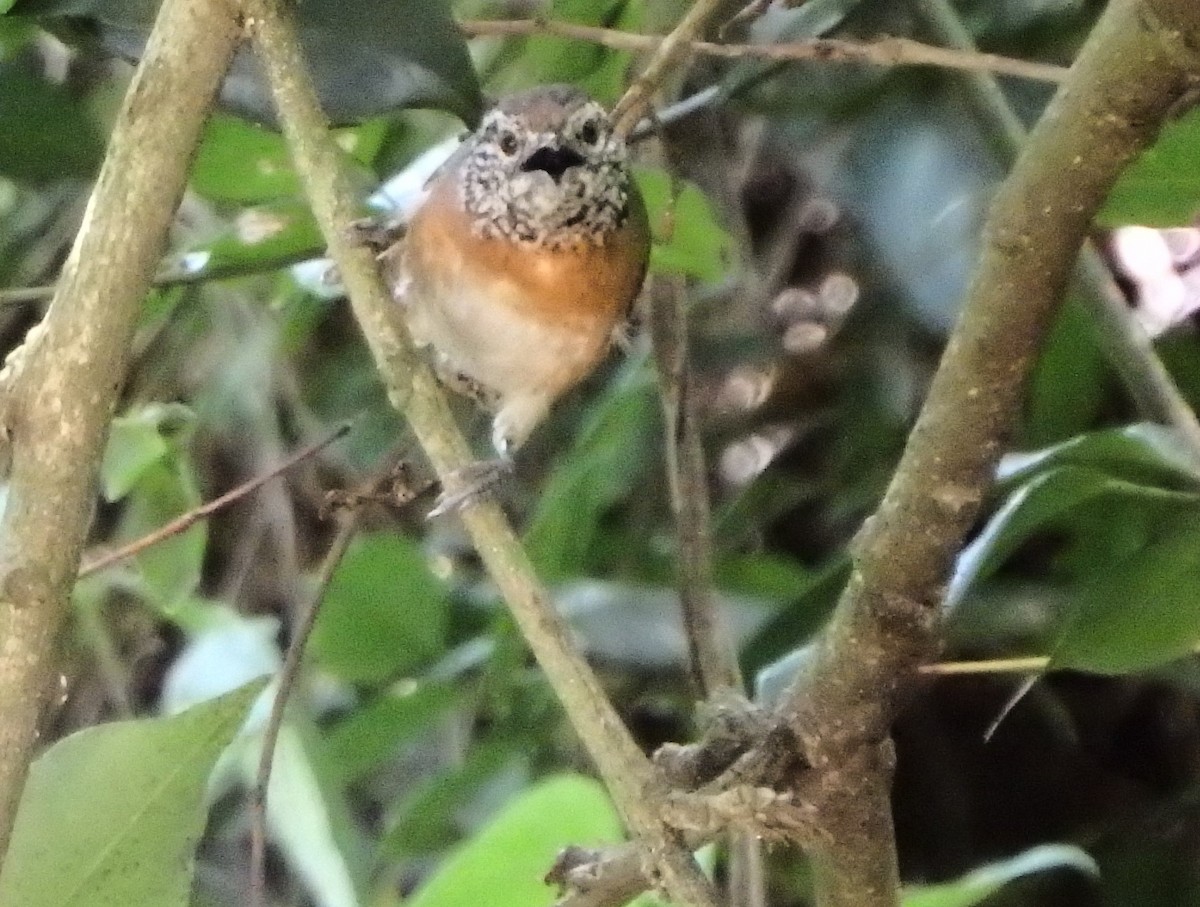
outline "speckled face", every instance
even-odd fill
[[[533,90],[506,100],[486,114],[469,147],[463,167],[462,200],[479,234],[542,247],[561,248],[582,243],[603,244],[608,235],[623,224],[628,212],[630,184],[626,142],[614,135],[604,108],[573,88],[556,87]]]

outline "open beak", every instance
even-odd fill
[[[531,154],[521,165],[521,170],[526,172],[545,171],[557,184],[565,172],[570,168],[584,163],[584,158],[577,152],[569,148],[560,148],[542,147]]]

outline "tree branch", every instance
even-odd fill
[[[890,487],[879,508],[854,540],[854,572],[828,627],[781,709],[817,773],[836,769],[845,785],[848,759],[862,770],[848,774],[859,786],[858,795],[822,812],[830,843],[816,852],[819,905],[893,905],[898,903],[896,862],[888,799],[888,728],[921,663],[932,650],[940,587],[973,520],[1018,415],[1027,380],[1095,213],[1128,160],[1151,142],[1174,104],[1200,81],[1200,8],[1191,0],[1114,0],[1099,20],[1062,87],[1031,134],[1020,159],[994,199],[981,256],[968,297]]]
[[[351,426],[347,422],[325,437],[304,447],[264,474],[251,478],[223,494],[192,509],[152,531],[118,548],[99,555],[83,564],[78,571],[78,577],[87,576],[134,556],[151,547],[184,532],[195,524],[237,501],[311,457],[349,432]]]
[[[671,66],[687,52],[690,44],[703,30],[709,19],[715,15],[723,0],[696,0],[667,36],[661,39],[641,73],[628,88],[614,108],[612,115],[616,133],[621,136],[629,135],[649,107],[652,97]]]
[[[349,293],[351,303],[387,387],[392,404],[403,411],[440,478],[470,464],[470,450],[455,426],[445,399],[432,372],[416,354],[398,306],[382,282],[372,252],[352,241],[349,230],[357,213],[352,192],[303,61],[289,7],[279,0],[245,0],[287,139],[316,216]],[[588,752],[594,761],[629,829],[640,839],[668,896],[683,906],[716,907],[717,898],[692,857],[660,816],[662,784],[618,717],[586,662],[572,644],[570,629],[555,609],[500,508],[493,501],[466,504],[461,516],[488,572],[500,590]]]
[[[39,713],[56,662],[56,643],[94,503],[97,472],[140,306],[165,243],[168,227],[183,191],[191,158],[212,102],[240,34],[235,10],[223,0],[167,0],[160,10],[143,57],[127,93],[81,227],[46,316],[25,355],[7,403],[7,426],[12,438],[12,470],[8,501],[0,527],[0,852],[4,851],[36,737]]]
[[[308,641],[315,626],[321,605],[337,570],[350,546],[358,529],[359,517],[356,509],[348,509],[338,515],[338,528],[322,562],[310,600],[293,631],[284,662],[278,674],[277,687],[263,737],[254,784],[250,793],[251,837],[250,876],[250,907],[263,907],[265,900],[266,811],[274,754],[284,719],[288,699],[298,679]]]
[[[1087,241],[1076,274],[1081,300],[1088,310],[1096,329],[1098,344],[1110,364],[1116,371],[1139,410],[1145,417],[1174,427],[1183,441],[1200,454],[1200,422],[1182,395],[1153,347],[1152,341],[1138,322],[1094,242]],[[963,74],[961,78],[980,117],[991,127],[1006,165],[1012,166],[1025,142],[1026,131],[994,76],[985,72]],[[937,38],[962,52],[974,52],[973,38],[948,0],[911,0],[914,9]]]
[[[885,37],[869,42],[830,38],[818,38],[773,44],[746,44],[690,40],[680,45],[685,52],[725,59],[750,59],[771,62],[815,61],[841,63],[863,63],[883,67],[906,66],[932,66],[975,72],[988,72],[1056,84],[1065,78],[1068,69],[1057,65],[1016,59],[994,54],[928,45],[903,37]],[[615,50],[646,52],[657,50],[664,44],[666,37],[543,19],[518,20],[467,20],[460,22],[460,29],[470,37],[499,36],[552,36],[594,43]]]

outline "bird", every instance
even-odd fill
[[[474,132],[429,180],[425,199],[408,222],[403,237],[379,256],[415,343],[430,350],[438,374],[449,387],[470,396],[493,413],[491,442],[501,460],[506,462],[544,420],[555,402],[590,374],[606,356],[642,287],[649,261],[650,231],[645,206],[630,170],[630,149],[601,104],[573,85],[549,85],[510,94],[488,109]]]

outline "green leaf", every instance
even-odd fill
[[[102,487],[106,500],[125,500],[115,540],[125,543],[145,536],[199,505],[201,500],[187,446],[194,420],[192,412],[182,405],[151,403],[115,419],[101,471]],[[143,594],[158,608],[168,612],[197,589],[207,541],[207,526],[202,520],[183,531],[163,538],[134,557]]]
[[[301,185],[285,141],[278,132],[235,116],[218,113],[207,124],[190,177],[192,187],[207,198],[223,201],[255,203],[301,196]],[[337,130],[335,136],[338,144],[354,161],[368,164],[378,151],[387,130],[386,120],[374,119],[360,126]]]
[[[204,798],[208,777],[219,755],[231,741],[266,681],[256,681],[226,696],[207,702],[172,718],[117,722],[84,730],[58,742],[33,763],[18,813],[12,841],[0,880],[0,904],[24,907],[96,907],[129,905],[186,906],[194,867],[194,850],[205,824]]]
[[[447,607],[444,589],[430,571],[417,544],[397,534],[382,532],[361,537],[354,542],[340,564],[327,591],[309,648],[323,668],[345,680],[358,683],[378,683],[416,669],[441,654],[446,641]]]
[[[635,177],[645,202],[654,240],[650,263],[652,271],[690,276],[711,283],[719,282],[728,272],[733,260],[734,243],[732,237],[719,224],[713,207],[701,190],[693,184],[686,182],[679,184],[677,195],[670,176],[663,170],[636,168]]]
[[[410,791],[391,811],[393,822],[384,839],[383,851],[391,856],[411,857],[415,855],[441,853],[458,841],[463,833],[463,827],[482,824],[474,808],[484,797],[484,792],[523,790],[529,785],[528,752],[536,744],[526,736],[494,734],[471,745],[466,756]]]
[[[167,404],[153,403],[114,418],[101,469],[102,490],[106,500],[112,502],[126,497],[149,468],[165,460],[172,451],[171,439],[189,428],[195,417],[191,410],[180,404]]]
[[[192,188],[209,199],[254,203],[300,194],[300,184],[283,137],[274,131],[227,114],[216,114],[208,123],[190,175]]]
[[[1192,490],[1200,486],[1200,463],[1172,429],[1153,424],[1137,424],[1085,434],[1037,452],[1005,456],[998,469],[997,480],[1008,485],[1025,482],[1039,472],[1063,465],[1076,465],[1093,468],[1130,481]]]
[[[359,896],[366,870],[364,857],[365,843],[358,840],[343,797],[335,784],[323,783],[318,762],[313,757],[310,736],[304,733],[295,720],[284,720],[277,740],[269,788],[266,819],[268,839],[280,852],[292,875],[303,882],[312,903],[324,907],[358,907],[366,901]],[[261,750],[261,734],[245,738],[246,745],[240,755],[241,780],[245,788],[255,785]]]
[[[1032,379],[1023,430],[1023,446],[1030,448],[1045,447],[1083,433],[1092,426],[1110,390],[1109,370],[1097,343],[1091,317],[1073,296],[1065,304],[1039,359]]]
[[[616,101],[624,87],[632,54],[550,35],[538,35],[521,39],[518,53],[514,54],[501,81],[505,89],[509,90],[533,84],[569,83],[580,86],[602,103],[610,104]],[[548,20],[637,31],[641,25],[640,4],[619,0],[553,0],[543,12]]]
[[[1096,877],[1100,873],[1097,864],[1089,854],[1074,845],[1040,845],[1010,859],[973,870],[954,882],[931,885],[909,886],[905,891],[902,902],[903,907],[972,907],[999,891],[1009,882],[1031,874],[1057,869],[1073,869]]]
[[[371,772],[397,751],[397,747],[425,730],[460,700],[453,686],[437,684],[421,684],[412,689],[386,692],[377,699],[360,708],[329,731],[326,741],[326,754],[344,781],[351,782]]]
[[[945,607],[953,610],[972,587],[991,573],[1036,532],[1085,503],[1103,499],[1115,516],[1122,505],[1165,502],[1184,506],[1193,505],[1200,501],[1200,494],[1180,492],[1116,479],[1094,469],[1067,464],[1035,475],[1030,481],[1016,489],[989,520],[982,531],[960,554],[947,590]]]
[[[1200,519],[1193,515],[1170,524],[1159,538],[1132,556],[1093,577],[1079,592],[1077,605],[1052,654],[1051,668],[1074,668],[1103,673],[1127,673],[1159,665],[1190,653],[1200,639]]]
[[[233,228],[206,244],[195,248],[183,257],[182,268],[193,279],[200,280],[211,274],[238,275],[269,272],[324,255],[325,245],[315,220],[306,206],[295,201],[282,201],[244,209],[237,216]]]
[[[1200,205],[1200,108],[1195,108],[1184,116],[1165,125],[1155,143],[1141,154],[1126,170],[1113,188],[1105,205],[1097,216],[1098,223],[1104,226],[1135,224],[1159,227],[1191,225]]]
[[[103,146],[99,131],[83,105],[62,86],[52,84],[27,72],[24,67],[15,63],[0,63],[0,162],[0,175],[18,182],[40,184],[72,177],[90,177],[97,171]]]
[[[589,778],[566,774],[539,783],[506,808],[497,818],[445,862],[438,872],[406,902],[411,907],[457,907],[468,904],[486,904],[490,907],[536,907],[553,903],[556,892],[542,880],[560,850],[568,845],[596,845],[620,841],[622,826],[602,786]]]
[[[850,577],[851,567],[848,556],[841,552],[819,570],[797,585],[791,593],[789,602],[759,629],[743,649],[743,661],[749,673],[768,672],[775,662],[789,657],[795,649],[803,647],[825,623]],[[756,689],[766,689],[762,680],[756,678]],[[779,677],[780,673],[776,671],[768,676]]]
[[[626,499],[648,462],[659,468],[659,459],[651,452],[647,428],[655,417],[657,403],[650,381],[637,379],[617,385],[595,405],[585,425],[578,431],[571,452],[562,458],[544,486],[526,536],[527,547],[540,575],[550,581],[589,572],[584,568],[594,556],[603,517],[617,501]]]
[[[125,543],[142,537],[198,506],[201,500],[190,461],[181,455],[153,465],[144,470],[132,492],[127,496],[118,538]],[[207,543],[207,524],[202,520],[183,531],[162,539],[141,552],[134,558],[143,591],[154,605],[167,612],[189,597],[198,587]]]

